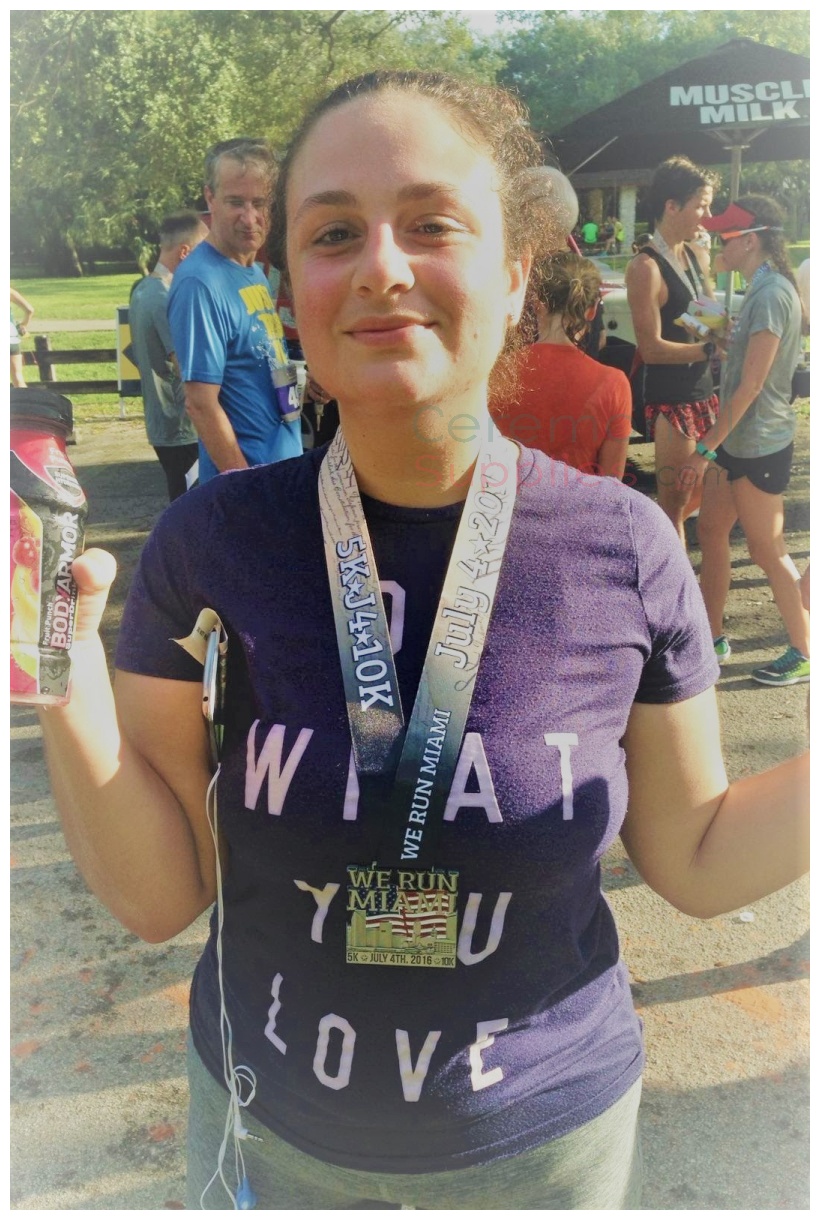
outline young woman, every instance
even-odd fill
[[[731,581],[729,534],[737,519],[742,525],[752,559],[766,574],[789,640],[789,648],[775,660],[752,671],[755,681],[777,687],[809,681],[809,614],[802,604],[798,571],[788,553],[784,537],[784,493],[790,478],[796,421],[791,392],[792,377],[801,351],[802,307],[784,241],[782,212],[774,200],[751,194],[730,205],[721,216],[705,220],[705,227],[720,236],[722,269],[742,274],[748,287],[732,333],[722,382],[720,411],[716,422],[700,439],[694,465],[703,482],[703,500],[697,532],[702,550],[701,585],[719,660],[728,659],[732,649],[723,632],[724,609]]]
[[[331,446],[285,463],[226,474],[174,502],[147,543],[122,627],[114,698],[96,628],[112,573],[110,556],[91,550],[73,566],[82,590],[72,703],[41,715],[68,843],[92,887],[128,928],[153,941],[171,937],[219,900],[191,994],[189,1207],[265,1206],[270,1209],[635,1207],[640,1173],[636,1118],[642,1063],[641,1037],[610,912],[600,891],[599,858],[619,830],[647,882],[684,910],[708,918],[789,883],[806,868],[807,759],[728,785],[721,757],[713,686],[718,670],[697,584],[663,513],[614,480],[565,480],[548,458],[497,436],[486,410],[492,369],[521,312],[534,237],[546,226],[519,198],[520,174],[541,157],[519,105],[505,93],[427,73],[378,72],[341,85],[304,121],[283,163],[274,208],[273,262],[288,273],[301,340],[313,375],[338,402],[342,428]],[[202,704],[202,643],[217,614],[227,639],[222,756],[213,781]]]
[[[684,521],[698,508],[701,488],[688,478],[688,464],[698,441],[714,421],[718,403],[714,390],[710,361],[716,353],[714,341],[703,342],[688,334],[676,321],[687,309],[693,297],[713,295],[709,274],[709,254],[695,240],[705,218],[709,216],[715,178],[709,171],[702,170],[684,157],[672,157],[655,170],[647,199],[655,223],[650,244],[644,245],[626,267],[626,287],[643,373],[643,397],[649,438],[654,440],[658,502],[673,523],[685,547]]]
[[[532,280],[538,339],[519,353],[515,402],[492,412],[504,434],[586,473],[623,478],[631,429],[631,388],[623,371],[603,365],[578,349],[599,306],[601,277],[593,262],[570,251],[552,253],[533,269]]]

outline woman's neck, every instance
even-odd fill
[[[361,492],[383,502],[406,507],[438,507],[463,501],[467,495],[473,471],[482,443],[491,435],[494,427],[485,405],[479,413],[449,413],[437,406],[418,408],[409,415],[373,417],[340,407],[341,425]]]
[[[559,315],[538,311],[538,343],[575,347],[575,345],[565,332],[563,318]]]
[[[662,241],[673,255],[677,258],[681,265],[685,266],[684,254],[685,240],[675,231],[674,226],[661,222],[656,224],[654,232],[659,235]]]
[[[749,283],[754,275],[761,266],[768,261],[768,256],[763,252],[759,250],[755,250],[750,252],[744,259],[738,269],[745,280]]]

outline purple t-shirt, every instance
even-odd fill
[[[366,1170],[417,1173],[459,1168],[527,1151],[592,1119],[616,1101],[641,1074],[642,1044],[613,920],[600,888],[599,858],[620,830],[628,795],[621,740],[633,701],[664,703],[693,697],[715,683],[718,672],[699,589],[673,528],[655,504],[611,479],[592,478],[524,449],[519,464],[520,486],[495,606],[437,852],[437,866],[460,870],[457,966],[434,969],[345,964],[346,867],[377,859],[382,830],[371,815],[380,783],[354,775],[316,492],[321,449],[279,464],[222,476],[169,506],[148,542],[126,606],[117,659],[120,669],[199,682],[202,670],[172,639],[187,635],[204,605],[217,610],[230,632],[226,738],[218,790],[219,819],[231,858],[224,885],[224,987],[235,1061],[253,1068],[258,1085],[251,1111],[279,1136],[322,1160]],[[461,508],[400,509],[363,498],[391,625],[405,715],[409,714]],[[191,1020],[195,1046],[216,1079],[223,1076],[214,928],[192,985]]]

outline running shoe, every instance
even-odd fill
[[[715,654],[720,664],[721,664],[730,657],[732,652],[731,647],[725,635],[721,635],[713,641]]]
[[[810,681],[810,660],[791,645],[779,658],[765,666],[752,670],[751,677],[757,682],[771,686],[786,686]]]

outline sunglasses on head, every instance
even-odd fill
[[[774,230],[774,226],[766,225],[749,228],[736,230],[724,233],[720,233],[716,235],[721,246],[724,247],[731,241],[742,235],[758,232]]]

